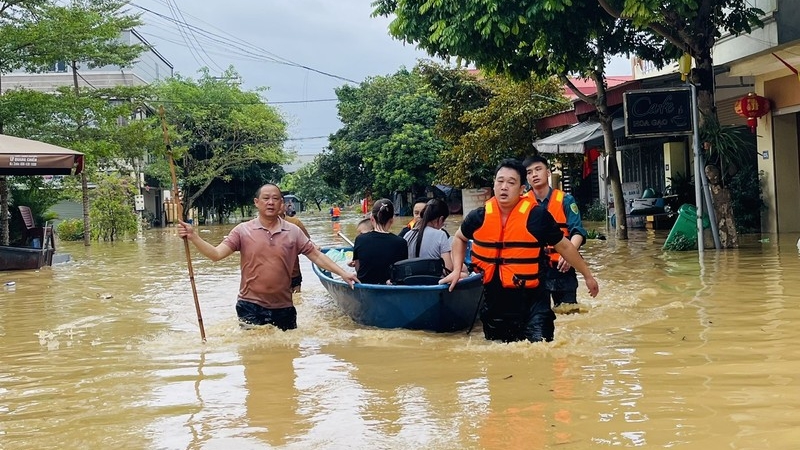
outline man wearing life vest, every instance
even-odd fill
[[[483,206],[469,213],[454,236],[451,253],[454,271],[439,282],[450,285],[452,291],[461,276],[460,267],[464,260],[468,241],[472,239],[472,261],[483,274],[485,300],[480,314],[486,339],[508,342],[525,340],[534,341],[553,341],[555,315],[551,309],[549,296],[543,285],[541,275],[546,262],[542,249],[546,246],[552,246],[583,276],[590,295],[596,297],[599,287],[590,270],[573,245],[565,237],[550,213],[530,199],[522,196],[526,169],[518,160],[503,160],[497,168],[494,183],[494,196]]]
[[[330,209],[331,221],[336,222],[340,220],[341,209],[337,206],[339,205],[335,205]]]
[[[549,183],[551,173],[547,159],[537,155],[526,159],[523,164],[526,168],[526,177],[531,189],[527,194],[528,198],[549,211],[561,228],[564,235],[578,251],[585,241],[587,233],[583,227],[578,207],[573,197],[558,189],[550,188]],[[554,248],[548,247],[545,251],[549,260],[545,273],[545,287],[550,292],[555,308],[562,304],[577,304],[576,292],[578,287],[578,282],[575,270]]]

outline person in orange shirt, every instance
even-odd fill
[[[563,231],[565,238],[571,242],[577,251],[584,244],[588,235],[583,227],[579,210],[574,198],[569,194],[549,186],[549,181],[551,173],[547,159],[539,155],[526,158],[523,164],[526,168],[526,177],[531,189],[527,194],[530,199],[549,211]],[[556,251],[551,247],[546,248],[548,264],[544,274],[544,280],[546,288],[550,292],[555,308],[562,304],[577,305],[577,296],[578,280],[574,268]]]
[[[470,212],[464,219],[453,240],[451,255],[454,271],[441,280],[439,284],[449,284],[452,291],[461,276],[460,268],[464,260],[468,241],[472,240],[472,262],[483,275],[485,301],[480,314],[485,339],[507,342],[527,340],[532,342],[553,340],[555,315],[550,306],[549,292],[544,288],[541,248],[551,246],[583,276],[590,296],[595,297],[599,291],[599,286],[587,264],[563,233],[551,214],[533,200],[522,195],[526,174],[526,168],[518,160],[503,160],[496,170],[494,182],[494,196],[481,207]]]
[[[336,222],[340,220],[341,211],[337,204],[335,205],[330,209],[331,221]]]

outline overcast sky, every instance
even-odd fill
[[[275,104],[283,113],[289,124],[290,141],[286,145],[301,154],[317,154],[327,145],[327,136],[340,128],[335,101],[334,89],[352,80],[357,83],[369,77],[391,75],[402,67],[412,68],[419,59],[430,58],[425,52],[391,38],[388,33],[388,19],[371,17],[371,0],[133,0],[132,12],[142,12],[145,25],[138,30],[173,65],[177,74],[198,78],[198,69],[206,65],[215,76],[231,65],[240,73],[245,90],[264,86],[270,89],[263,94],[268,102],[299,102]],[[608,74],[623,75],[631,73],[627,62],[616,61]]]

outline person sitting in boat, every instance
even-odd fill
[[[404,226],[398,234],[401,237],[405,237],[406,233],[413,229],[415,225],[420,219],[427,203],[429,199],[427,198],[417,198],[412,207],[412,212],[413,216],[411,220]]]
[[[354,266],[362,283],[379,284],[386,284],[390,277],[390,266],[396,262],[407,258],[408,248],[405,240],[390,231],[394,218],[394,206],[389,199],[380,199],[374,203],[370,218],[374,230],[357,236],[354,243],[353,256]]]
[[[278,185],[267,183],[256,191],[254,203],[259,215],[252,220],[236,225],[216,247],[202,239],[188,223],[179,220],[178,235],[194,244],[198,251],[213,261],[219,261],[238,251],[240,255],[241,280],[236,305],[237,314],[242,325],[273,325],[284,331],[296,328],[297,313],[293,303],[291,291],[291,273],[296,255],[303,254],[316,265],[338,275],[351,286],[359,281],[356,274],[345,270],[321,252],[318,248],[296,225],[289,223],[280,216],[283,211],[283,195]]]
[[[374,228],[371,220],[368,216],[368,218],[363,219],[357,224],[356,229],[358,235],[374,231]]]
[[[374,230],[371,220],[368,216],[367,218],[363,219],[357,224],[356,229],[358,235],[364,234],[370,232]],[[355,262],[356,261],[352,260],[348,262],[348,267],[355,267]]]
[[[442,228],[449,215],[449,209],[446,203],[439,199],[430,199],[425,205],[421,217],[414,226],[404,237],[408,244],[408,258],[443,259],[444,265],[448,272],[454,270],[450,256],[451,248],[451,241]]]

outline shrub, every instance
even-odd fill
[[[83,239],[83,222],[81,219],[73,218],[72,219],[68,219],[61,222],[56,226],[56,234],[61,240],[68,241],[79,241]]]
[[[587,230],[587,239],[589,239],[606,240],[606,236],[602,233],[596,229],[589,229],[591,230]]]
[[[596,200],[587,207],[586,211],[582,215],[582,220],[596,222],[605,221],[607,212],[604,204],[600,200]]]
[[[92,238],[99,240],[114,241],[136,234],[138,227],[138,217],[133,208],[135,191],[132,185],[125,180],[116,175],[101,177],[94,192],[90,212]]]
[[[738,234],[752,233],[760,231],[761,225],[761,212],[766,209],[766,205],[762,198],[761,182],[760,178],[763,178],[763,172],[758,172],[750,166],[744,170],[740,170],[737,174],[733,176],[727,186],[731,193],[731,202]]]

